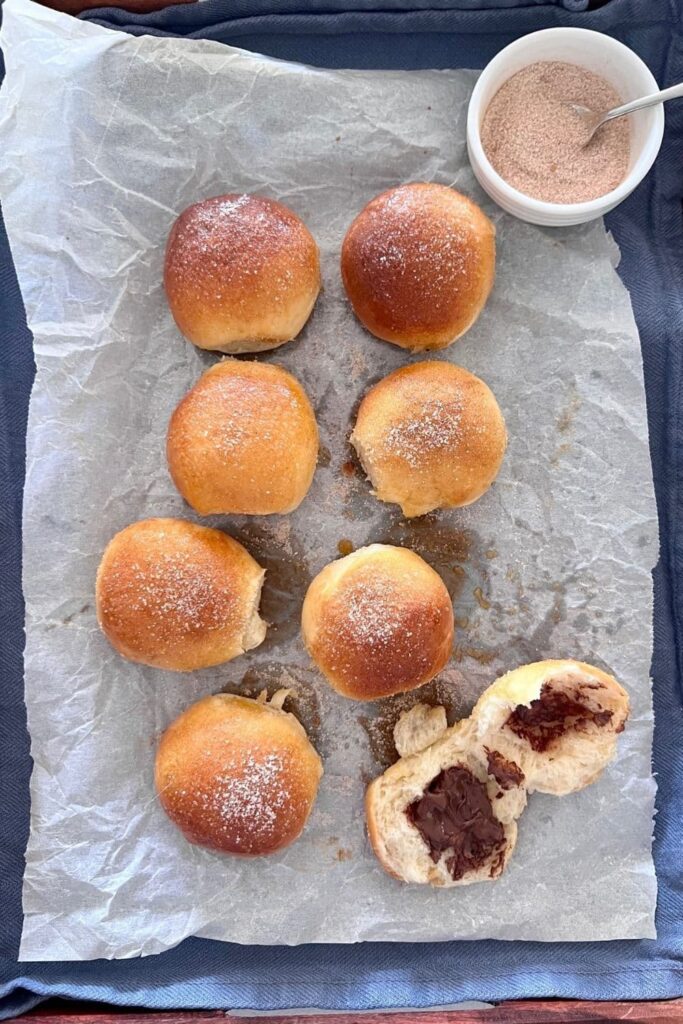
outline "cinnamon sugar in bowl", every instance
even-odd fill
[[[532,33],[507,46],[487,65],[478,80],[470,100],[467,124],[468,153],[473,170],[481,186],[503,209],[528,222],[550,226],[574,225],[600,217],[626,198],[647,174],[660,149],[665,118],[661,104],[617,120],[599,131],[584,152],[571,135],[573,128],[571,117],[564,118],[560,102],[577,102],[598,110],[657,91],[658,85],[648,68],[632,50],[608,36],[586,29],[558,28]]]

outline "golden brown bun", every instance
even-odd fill
[[[310,584],[302,610],[303,639],[312,657],[333,688],[345,696],[358,700],[372,700],[423,686],[443,669],[451,654],[454,624],[452,604],[444,583],[435,571],[415,553],[407,549],[379,544],[373,544],[327,565]]]
[[[185,499],[200,514],[238,514],[261,515],[290,512],[299,505],[309,488],[314,474],[318,451],[318,433],[314,412],[303,388],[291,374],[276,365],[227,359],[206,371],[175,409],[168,429],[167,454],[170,472],[176,486]]]
[[[181,332],[198,347],[230,353],[258,352],[276,347],[296,337],[308,319],[320,289],[319,253],[315,241],[299,217],[279,202],[257,195],[226,194],[196,203],[181,213],[171,231],[167,244],[164,274],[164,284],[172,314]]]
[[[351,440],[378,499],[399,504],[406,517],[418,516],[439,508],[459,507],[476,501],[492,484],[502,463],[507,441],[504,419],[493,394],[484,382],[464,369],[441,360],[405,366],[391,373],[370,390],[361,403]]]
[[[163,734],[156,754],[155,781],[161,804],[172,821],[191,842],[221,853],[255,856],[272,853],[292,843],[302,832],[315,800],[323,770],[321,761],[297,718],[267,703],[229,694],[220,694],[202,699],[183,713]]]
[[[257,612],[265,572],[238,542],[220,531],[169,518],[155,518],[134,523],[115,535],[105,550],[97,573],[96,592],[98,622],[113,647],[126,658],[151,666],[178,671],[189,671],[223,663],[262,643],[267,628]]]
[[[469,199],[447,186],[424,183],[413,183],[388,190],[370,201],[353,222],[344,239],[341,258],[341,271],[346,292],[358,318],[369,331],[379,338],[415,351],[444,348],[466,332],[479,316],[493,285],[495,270],[495,229],[483,212]]]

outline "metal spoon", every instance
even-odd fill
[[[598,129],[605,123],[611,120],[683,95],[683,82],[656,93],[646,96],[603,112],[596,112],[580,104],[567,104],[570,108],[584,123],[586,134],[584,146],[588,144]]]

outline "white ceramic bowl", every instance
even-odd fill
[[[631,151],[629,173],[615,189],[594,200],[571,204],[550,203],[529,197],[511,186],[496,172],[485,155],[480,138],[480,126],[489,102],[505,81],[522,68],[537,61],[561,61],[578,64],[601,75],[611,83],[624,102],[658,91],[659,86],[648,68],[634,52],[621,43],[602,33],[578,28],[552,28],[528,34],[507,46],[492,59],[480,75],[470,99],[467,122],[467,143],[470,162],[478,181],[491,198],[507,211],[528,222],[549,226],[575,225],[600,217],[624,200],[647,174],[657,156],[662,140],[664,124],[663,105],[659,105],[630,115],[631,133]]]

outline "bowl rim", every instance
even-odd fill
[[[473,156],[493,185],[510,201],[523,206],[530,212],[540,215],[583,217],[587,219],[600,214],[606,207],[612,208],[626,198],[643,179],[653,165],[661,146],[664,128],[663,104],[652,108],[653,122],[641,151],[630,171],[616,188],[594,199],[576,203],[554,203],[534,198],[513,187],[497,172],[488,159],[481,142],[479,127],[479,115],[482,103],[481,95],[488,76],[508,55],[528,46],[530,39],[545,36],[588,35],[599,38],[606,49],[611,49],[640,70],[649,81],[654,92],[660,88],[650,69],[632,49],[619,41],[598,31],[576,27],[555,27],[528,33],[504,47],[485,65],[478,78],[469,101],[467,117],[467,142]]]

